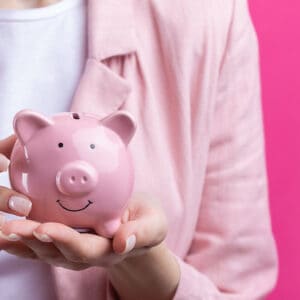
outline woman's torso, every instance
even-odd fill
[[[100,7],[106,10],[98,14],[104,18],[108,28],[114,29],[114,22],[134,22],[130,32],[134,31],[135,41],[134,50],[124,55],[115,55],[104,59],[100,63],[131,86],[131,93],[120,108],[127,110],[135,117],[138,125],[137,131],[129,146],[135,165],[135,181],[134,192],[148,192],[158,199],[165,210],[169,223],[169,230],[166,242],[171,250],[180,257],[184,257],[191,243],[198,216],[208,151],[211,114],[215,95],[219,68],[226,43],[226,33],[230,20],[230,7],[219,1],[204,0],[200,1],[154,1],[126,0],[122,6],[118,6],[118,1],[102,0]],[[100,299],[97,294],[103,293],[104,283],[99,281],[105,273],[104,269],[76,272],[53,268],[54,276],[48,283],[53,287],[58,286],[58,298],[63,299],[80,299],[87,296],[91,299]],[[36,97],[38,104],[30,108],[50,113],[75,107],[71,103],[80,71],[83,66],[83,52],[76,51],[82,54],[73,58],[68,56],[61,61],[62,72],[66,71],[65,66],[73,61],[72,74],[60,74],[58,65],[54,72],[65,77],[56,78],[57,91],[50,93],[51,97],[42,98],[42,92]],[[96,101],[101,101],[101,94],[92,104],[85,98],[76,103],[76,109],[97,112],[98,105]],[[24,107],[25,103],[13,98],[12,110],[4,118],[10,123],[14,112]],[[66,43],[69,37],[55,45],[70,55],[75,55],[72,43]],[[129,21],[129,14],[122,13],[129,7],[133,8],[133,14]],[[61,82],[70,77],[67,94],[65,90],[66,82]],[[27,95],[28,101],[32,101],[32,92]],[[27,64],[27,74],[33,74]],[[45,81],[43,88],[47,89],[49,82]],[[81,24],[77,24],[77,31],[82,30]],[[45,36],[52,33],[45,29]],[[3,137],[12,132],[5,131]],[[46,49],[39,54],[46,55]],[[126,34],[122,39],[126,44]],[[119,14],[125,18],[118,19]],[[44,101],[48,103],[47,110]]]

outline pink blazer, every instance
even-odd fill
[[[261,299],[273,288],[277,278],[278,260],[270,221],[261,102],[257,38],[250,18],[246,0],[88,0],[88,59],[71,107],[72,111],[87,111],[97,113],[103,117],[119,109],[129,110],[137,120],[138,130],[130,145],[134,160],[136,174],[135,191],[149,192],[161,201],[169,221],[169,230],[166,242],[178,261],[181,269],[181,278],[174,300],[245,299]],[[59,299],[77,300],[116,299],[115,293],[107,278],[105,269],[93,268],[78,272],[53,267],[53,274]]]

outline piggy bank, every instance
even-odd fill
[[[32,209],[28,218],[41,222],[60,222],[81,231],[91,230],[102,236],[110,238],[118,229],[122,215],[127,206],[132,192],[134,181],[134,171],[132,159],[127,147],[136,130],[135,122],[128,112],[119,111],[103,119],[91,114],[66,112],[57,114],[49,118],[39,113],[28,110],[22,110],[15,115],[13,126],[17,139],[12,152],[9,168],[9,176],[12,188],[19,192],[28,196],[32,202]]]

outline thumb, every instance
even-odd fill
[[[149,248],[157,245],[162,242],[165,238],[167,233],[167,225],[166,218],[162,214],[158,213],[152,213],[148,215],[141,216],[137,219],[128,221],[128,222],[121,224],[118,230],[114,236],[112,245],[114,251],[118,254],[124,254],[130,252],[133,248],[137,249],[145,247]]]
[[[11,153],[14,145],[17,139],[15,134],[13,134],[4,139],[0,140],[0,153],[7,157],[8,158],[10,158]]]
[[[9,163],[9,159],[14,145],[16,140],[16,136],[14,135],[12,135],[2,140],[0,140],[0,172],[6,171],[8,167]]]
[[[0,172],[3,172],[7,170],[9,165],[9,159],[4,155],[0,153]]]

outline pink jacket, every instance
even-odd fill
[[[105,116],[119,109],[125,109],[132,113],[137,120],[138,130],[130,145],[133,154],[136,172],[135,191],[148,191],[161,201],[169,221],[169,231],[166,242],[178,260],[181,270],[181,278],[174,300],[245,299],[260,299],[273,288],[277,277],[278,260],[270,222],[260,90],[257,38],[250,19],[246,0],[89,0],[88,5],[88,41],[89,57],[71,107],[72,111],[89,111]],[[58,298],[72,300],[116,299],[115,293],[106,276],[105,269],[93,268],[78,272],[53,267]]]

